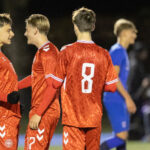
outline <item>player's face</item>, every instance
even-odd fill
[[[11,40],[14,35],[14,33],[12,31],[11,25],[7,24],[6,24],[2,27],[0,27],[0,41],[1,45],[6,44],[11,44]]]
[[[28,24],[26,24],[26,30],[24,34],[27,38],[27,43],[30,44],[34,44],[35,32],[35,28],[32,26]]]
[[[135,42],[135,38],[136,40],[137,35],[134,29],[129,29],[125,30],[126,41],[127,40],[129,44],[134,44]]]

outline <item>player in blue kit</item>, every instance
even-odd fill
[[[117,43],[113,45],[110,49],[110,54],[114,65],[118,75],[119,81],[117,84],[117,91],[114,93],[110,93],[108,92],[104,93],[104,96],[103,101],[113,130],[115,132],[115,136],[107,140],[101,144],[100,149],[103,150],[109,150],[113,148],[115,148],[118,150],[126,150],[126,141],[128,137],[128,133],[130,121],[130,113],[135,113],[136,111],[136,106],[130,95],[127,90],[127,82],[129,70],[129,61],[127,51],[129,45],[134,44],[136,37],[137,30],[135,26],[131,21],[124,19],[118,19],[114,25],[114,34],[116,35],[117,39]]]

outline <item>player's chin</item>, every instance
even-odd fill
[[[32,43],[28,38],[27,43],[28,44],[32,44]]]
[[[133,40],[129,42],[131,43],[129,44],[134,44],[135,42],[135,40]]]
[[[8,45],[11,44],[11,40],[8,40],[4,43]]]

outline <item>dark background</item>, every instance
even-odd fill
[[[73,30],[72,19],[72,11],[81,7],[84,6],[94,10],[97,16],[96,28],[92,35],[95,42],[99,45],[109,50],[111,45],[116,42],[116,38],[113,34],[113,26],[116,20],[120,18],[125,18],[130,20],[134,22],[138,30],[138,34],[137,41],[143,42],[148,46],[150,42],[149,33],[150,35],[150,2],[146,1],[134,1],[130,0],[122,1],[114,1],[103,0],[105,1],[97,0],[72,0],[68,1],[56,0],[53,1],[49,0],[0,0],[0,13],[10,13],[13,20],[13,30],[15,34],[11,45],[5,46],[1,49],[12,62],[20,80],[31,73],[31,67],[33,58],[36,52],[37,48],[31,45],[27,45],[27,41],[24,35],[25,29],[25,19],[29,17],[32,13],[40,13],[47,16],[49,19],[51,24],[51,28],[48,36],[50,41],[54,43],[59,49],[64,45],[77,41]],[[30,87],[27,89],[21,90],[21,103],[25,104],[25,110],[22,121],[21,128],[21,133],[24,133],[25,128],[26,128],[28,112],[30,107],[31,91]],[[104,124],[108,124],[108,120],[104,108]],[[104,130],[109,130],[110,126],[104,126]],[[129,47],[129,51],[132,50],[132,46]],[[150,72],[149,68],[147,66],[147,72]]]
[[[56,0],[52,2],[49,0],[0,0],[0,12],[2,13],[6,12],[10,14],[13,20],[13,30],[15,33],[15,37],[13,38],[12,45],[7,47],[5,51],[9,57],[12,61],[17,72],[19,76],[23,76],[30,73],[32,61],[34,55],[37,49],[33,46],[28,46],[26,43],[26,38],[24,37],[25,27],[25,19],[29,17],[32,13],[40,13],[46,15],[49,19],[51,23],[51,28],[49,34],[49,40],[53,42],[59,49],[64,45],[75,41],[76,39],[73,29],[71,17],[72,17],[72,11],[80,7],[84,6],[94,10],[97,16],[96,28],[93,34],[93,40],[98,44],[107,49],[109,49],[112,44],[116,41],[115,36],[113,34],[113,25],[116,20],[120,18],[124,18],[128,19],[132,21],[136,24],[138,31],[138,36],[137,40],[141,40],[147,43],[150,43],[149,33],[150,33],[149,29],[150,21],[150,6],[149,2],[141,1],[136,2],[134,1],[111,1],[105,0],[107,1],[95,0],[78,0],[62,1]]]

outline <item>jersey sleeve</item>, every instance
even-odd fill
[[[50,50],[48,51],[42,51],[41,55],[41,59],[44,72],[45,78],[47,78],[51,77],[54,73],[57,60],[58,53],[56,51]]]
[[[123,51],[120,49],[116,49],[118,50],[115,50],[111,52],[110,53],[111,58],[113,63],[113,65],[117,66],[121,66],[122,60],[123,62],[124,56]]]
[[[108,58],[108,65],[106,78],[105,82],[104,91],[108,91],[113,92],[115,91],[117,87],[116,84],[118,81],[117,72],[116,72],[113,64],[110,56],[108,52],[108,56],[107,54]]]
[[[28,76],[18,82],[18,88],[19,90],[22,89],[26,88],[31,86],[31,75]]]
[[[58,88],[61,86],[66,75],[66,65],[67,67],[66,61],[66,57],[64,52],[60,52],[57,57],[57,58],[54,59],[53,55],[47,56],[43,56],[42,63],[43,65],[46,78],[47,84],[48,85],[47,88],[44,93],[43,100],[39,107],[37,109],[36,114],[40,115],[39,116],[43,115],[43,114],[48,107],[55,96],[56,93]]]
[[[59,82],[63,82],[67,73],[66,71],[68,62],[67,59],[66,52],[65,51],[61,51],[58,56],[57,63],[55,70],[54,77],[53,76],[54,80],[55,80]]]

